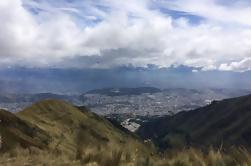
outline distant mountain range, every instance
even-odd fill
[[[173,116],[168,116],[154,119],[150,120],[142,125],[137,132],[143,139],[151,139],[155,144],[158,147],[162,150],[165,150],[169,148],[177,148],[188,147],[190,146],[203,148],[204,147],[214,146],[219,148],[222,147],[229,147],[233,145],[247,147],[251,148],[251,95],[246,96],[222,100],[223,101],[215,101],[208,105],[204,107],[199,108],[195,110],[186,112],[181,112]]]
[[[236,97],[249,94],[251,90],[237,89],[193,89],[175,88],[163,89],[163,90],[153,87],[139,87],[135,88],[123,87],[118,88],[107,88],[92,90],[80,95],[45,93],[33,93],[29,94],[21,93],[0,93],[0,108],[6,109],[14,112],[19,111],[31,104],[46,99],[57,99],[66,101],[79,106],[87,106],[96,113],[104,115],[115,114],[126,114],[145,116],[161,115],[174,114],[180,111],[194,109],[205,105],[209,103],[213,100],[219,100],[232,97]]]
[[[157,88],[151,87],[140,87],[136,88],[108,88],[92,90],[85,93],[86,94],[97,94],[111,96],[116,96],[133,95],[140,95],[144,93],[148,93],[150,94],[154,93],[161,92],[161,90]]]
[[[0,94],[0,102],[11,103],[25,102],[29,102],[33,103],[41,100],[48,99],[59,99],[69,101],[73,101],[75,96],[55,94],[51,93],[37,93],[35,94]]]
[[[0,93],[39,93],[46,92],[64,94],[78,94],[86,92],[93,89],[100,89],[110,87],[128,87],[132,88],[139,87],[156,87],[161,89],[170,88],[181,88],[192,89],[197,88],[201,89],[208,88],[214,88],[239,89],[240,87],[244,89],[250,89],[251,75],[251,71],[243,72],[221,71],[216,70],[204,71],[199,68],[194,68],[186,66],[172,66],[168,68],[160,68],[149,65],[150,66],[144,67],[123,66],[106,69],[80,68],[63,69],[61,68],[24,68],[20,67],[6,68],[0,68]]]

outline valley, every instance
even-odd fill
[[[160,89],[152,87],[140,87],[136,88],[108,88],[92,90],[79,95],[56,94],[50,93],[26,94],[0,94],[0,108],[8,110],[12,112],[18,112],[35,102],[46,99],[57,99],[66,101],[78,106],[85,106],[91,111],[106,118],[116,120],[124,127],[131,131],[135,132],[144,122],[154,118],[169,115],[174,115],[181,111],[188,111],[210,104],[212,101],[249,94],[251,90],[231,89],[183,89],[185,88]]]
[[[250,125],[251,95],[210,102],[207,106],[188,111],[182,111],[173,115],[143,117],[138,116],[134,119],[129,116],[123,122],[123,116],[114,115],[110,115],[105,118],[90,111],[89,108],[82,106],[76,106],[62,100],[52,99],[43,100],[36,102],[20,111],[15,114],[5,110],[0,109],[0,136],[1,134],[0,164],[18,166],[21,162],[29,164],[70,165],[86,165],[91,164],[103,166],[116,166],[120,165],[145,166],[152,165],[160,166],[169,165],[174,166],[180,164],[187,166],[196,164],[203,165],[217,165],[218,161],[226,165],[245,165],[245,163],[251,164],[250,159],[251,154],[248,150],[251,148],[250,137]],[[129,124],[135,128],[128,127],[128,130],[121,126],[121,124],[129,126]]]
[[[13,112],[17,112],[35,102],[46,99],[58,99],[73,103],[75,105],[88,107],[91,111],[104,116],[115,114],[133,117],[138,116],[154,116],[173,115],[181,111],[188,111],[209,104],[215,100],[221,100],[227,98],[236,97],[249,94],[251,90],[239,89],[187,89],[181,88],[161,89],[150,87],[140,87],[136,88],[108,88],[89,91],[79,95],[75,94],[74,95],[46,93],[24,94],[6,94],[4,93],[0,94],[0,108],[9,110]]]

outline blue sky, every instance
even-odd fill
[[[1,66],[10,67],[8,66],[47,67],[107,68],[131,64],[135,66],[147,66],[147,64],[154,64],[160,67],[168,67],[174,65],[184,65],[194,67],[199,67],[205,70],[219,70],[242,71],[251,70],[251,2],[247,0],[126,0],[59,0],[55,1],[51,0],[9,0],[0,2],[0,19],[1,23],[0,32],[0,62]]]

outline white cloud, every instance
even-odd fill
[[[132,0],[124,1],[120,0],[78,1],[71,3],[64,1],[49,1],[44,0],[40,2],[29,0],[9,0],[0,2],[0,64],[5,65],[52,66],[59,64],[67,64],[69,59],[81,57],[95,56],[104,57],[98,60],[105,60],[95,64],[88,64],[90,66],[108,66],[121,65],[130,63],[136,65],[143,66],[149,64],[154,64],[165,67],[175,64],[180,64],[197,67],[203,67],[204,70],[216,69],[227,70],[246,70],[250,69],[251,64],[244,61],[250,58],[251,54],[251,22],[250,24],[251,13],[250,6],[237,4],[229,6],[221,4],[215,1],[203,0],[205,1],[194,0],[180,1],[182,0],[159,2],[161,1],[139,0],[136,1]],[[152,8],[153,5],[157,6],[165,4],[167,8],[174,9],[194,14],[205,18],[202,22],[194,25],[189,23],[189,17],[184,17],[176,19],[167,13],[160,12],[157,8]],[[239,61],[240,67],[232,67],[238,66],[236,61]],[[31,10],[38,10],[37,14],[33,11]],[[106,57],[111,59],[107,62]],[[113,56],[108,56],[110,52]],[[83,68],[86,64],[83,62]],[[74,67],[74,63],[70,63]],[[86,58],[79,58],[83,60]]]
[[[221,70],[230,71],[240,71],[242,72],[247,70],[251,70],[251,58],[244,58],[243,60],[235,62],[232,62],[227,64],[225,63],[220,65],[219,69]]]
[[[228,0],[168,0],[164,1],[160,1],[168,7],[175,10],[184,11],[195,15],[200,16],[215,22],[228,24],[228,26],[232,26],[230,25],[237,26],[235,25],[244,26],[251,26],[251,22],[250,18],[251,14],[251,5],[249,0],[240,0],[236,1]]]

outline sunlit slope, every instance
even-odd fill
[[[32,146],[35,147],[42,149],[46,149],[50,139],[49,135],[44,131],[38,128],[34,125],[26,121],[22,120],[13,114],[9,112],[4,110],[0,110],[0,130],[1,142],[1,146],[0,150],[4,152],[12,150],[16,148],[17,146],[25,148],[28,148]]]
[[[56,100],[44,100],[33,105],[18,113],[17,116],[24,120],[36,125],[39,128],[46,132],[51,138],[48,147],[52,150],[58,153],[62,153],[72,155],[80,156],[88,153],[104,151],[114,151],[123,150],[123,153],[131,153],[134,157],[138,154],[142,155],[151,153],[148,147],[147,147],[136,137],[132,135],[126,133],[113,126],[110,122],[105,119],[98,116],[90,112],[82,110],[82,111],[68,103],[62,101]]]

